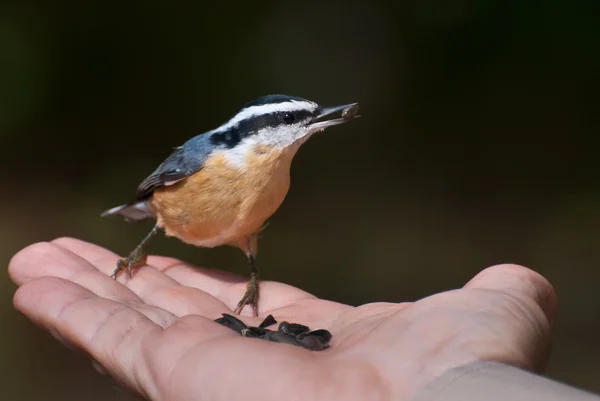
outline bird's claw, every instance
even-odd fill
[[[116,279],[119,273],[126,268],[128,273],[129,278],[131,278],[133,273],[133,269],[141,265],[145,264],[146,260],[146,256],[142,254],[141,249],[136,249],[131,252],[127,258],[123,258],[118,260],[116,264],[116,267],[110,277]]]
[[[246,305],[251,305],[253,313],[253,317],[258,317],[258,288],[250,288],[250,286],[242,298],[238,303],[233,313],[240,316],[241,312]]]
[[[251,275],[250,281],[248,282],[247,289],[242,299],[238,302],[237,306],[234,311],[234,314],[239,315],[241,314],[241,312],[246,305],[251,305],[252,307],[254,317],[258,317],[258,307],[259,291],[257,279],[256,275]]]

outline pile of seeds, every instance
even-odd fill
[[[233,316],[228,314],[222,314],[222,317],[214,321],[235,331],[244,337],[257,338],[269,341],[290,344],[314,351],[318,351],[328,348],[332,336],[330,332],[323,329],[311,330],[306,326],[295,323],[281,322],[276,330],[265,329],[267,327],[277,323],[272,315],[267,316],[259,326],[255,327],[248,326],[240,320]]]

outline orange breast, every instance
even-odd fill
[[[222,245],[236,245],[244,247],[246,237],[258,232],[267,218],[275,212],[284,200],[290,185],[289,170],[293,154],[287,150],[281,150],[263,146],[257,146],[248,153],[243,167],[237,166],[226,158],[222,150],[212,155],[199,172],[178,183],[156,190],[150,203],[157,214],[157,223],[164,228],[167,235],[176,237],[187,243],[207,247]]]

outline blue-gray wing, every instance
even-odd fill
[[[126,221],[140,221],[156,217],[153,210],[149,205],[148,199],[156,189],[169,185],[186,178],[201,170],[206,160],[214,147],[209,143],[210,136],[204,134],[191,139],[182,146],[175,149],[173,153],[150,175],[140,184],[137,190],[136,198],[132,202],[112,208],[102,213],[101,216],[106,216],[115,215],[123,217]]]
[[[211,150],[204,139],[202,135],[190,140],[180,147],[176,148],[174,152],[151,174],[137,187],[136,200],[144,199],[148,197],[158,188],[163,187],[184,179],[192,175],[200,170],[204,164]]]

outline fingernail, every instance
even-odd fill
[[[58,332],[54,330],[50,330],[50,334],[64,346],[68,349],[72,351],[76,351],[76,349],[65,340]]]
[[[92,359],[91,361],[92,365],[97,372],[102,375],[107,375],[107,371],[106,370],[100,363],[95,360]]]

